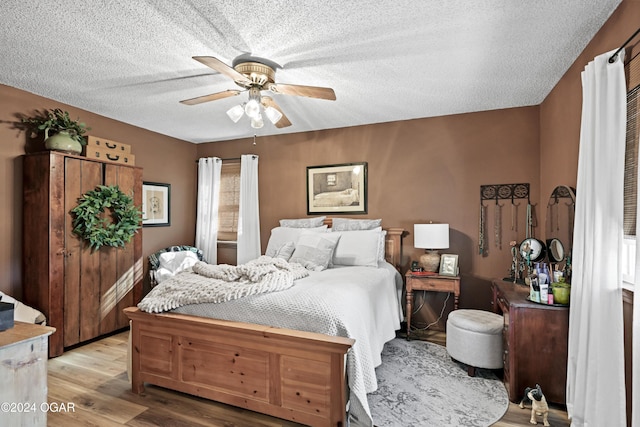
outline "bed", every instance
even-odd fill
[[[350,188],[341,191],[327,192],[316,194],[313,199],[313,205],[317,207],[351,206],[349,205],[357,204],[359,200],[359,195],[358,190]]]
[[[397,272],[391,273],[388,269],[399,265],[403,229],[387,229],[384,242],[386,262],[380,262],[380,268],[337,266],[296,281],[296,285],[280,292],[254,295],[220,304],[185,305],[170,312],[151,313],[132,307],[124,310],[131,321],[132,356],[131,365],[132,389],[135,393],[143,392],[145,382],[312,426],[347,426],[346,409],[349,404],[353,423],[371,424],[365,394],[371,391],[371,370],[380,363],[379,354],[362,355],[380,350],[385,341],[391,339],[389,324],[392,332],[398,328],[402,313],[397,295],[389,295],[389,286],[381,284],[387,296],[376,300],[371,296],[358,293],[357,289],[366,288],[365,282],[375,283],[376,270],[383,270],[396,281],[393,293],[398,291]],[[337,293],[349,271],[353,271],[363,278],[363,284],[344,286],[359,305],[364,300],[372,299],[375,312],[364,313],[329,323],[328,334],[310,330],[301,320],[312,315],[280,307],[267,315],[260,311],[262,304],[279,294],[288,302],[304,298],[304,288],[317,291],[307,296],[307,307],[324,307],[323,299],[336,300]],[[376,338],[370,339],[361,334],[357,341],[349,335],[359,321],[376,330]],[[319,293],[315,280],[324,281],[334,287]],[[347,303],[342,302],[327,310],[342,311]],[[377,289],[372,293],[380,295],[384,292]],[[276,315],[277,320],[263,318]]]

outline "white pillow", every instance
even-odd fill
[[[311,228],[301,228],[279,227],[273,228],[266,248],[265,255],[273,257],[276,252],[287,242],[293,242],[295,245],[302,234],[309,233],[324,233],[328,230],[325,224],[324,226]]]
[[[325,215],[320,217],[309,218],[293,219],[281,219],[279,222],[281,227],[304,228],[312,228],[322,226],[326,217]]]
[[[327,268],[331,260],[335,248],[341,236],[337,233],[308,233],[300,236],[293,254],[289,261],[292,263],[299,263],[309,270],[316,271],[321,271]]]
[[[46,318],[43,313],[31,307],[26,305],[10,296],[0,291],[0,301],[7,303],[10,303],[14,305],[14,321],[18,321],[28,323],[32,323],[46,325]]]
[[[295,249],[295,243],[291,241],[289,242],[285,242],[284,244],[277,248],[271,253],[266,253],[265,255],[275,258],[280,258],[288,261],[292,255]]]
[[[177,251],[175,252],[164,252],[158,257],[159,263],[159,267],[155,273],[156,282],[159,283],[181,272],[190,270],[193,265],[199,261],[196,253],[189,251]]]
[[[386,261],[386,239],[387,231],[385,230],[381,230],[380,234],[378,252],[378,257],[379,261]]]
[[[381,219],[358,219],[336,218],[332,218],[332,229],[335,231],[344,231],[367,230],[371,230],[381,226]]]
[[[377,267],[380,256],[380,241],[384,242],[384,237],[381,229],[375,230],[367,230],[345,231],[332,232],[331,234],[337,234],[341,236],[335,249],[332,260],[332,265],[361,266],[366,266]]]

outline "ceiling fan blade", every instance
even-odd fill
[[[278,84],[270,84],[268,89],[275,93],[282,94],[300,96],[330,100],[336,100],[336,96],[333,89],[329,88],[309,86],[286,84],[276,83]]]
[[[278,128],[282,128],[286,127],[291,126],[291,123],[284,113],[283,113],[281,109],[277,104],[272,98],[264,95],[261,99],[262,104],[266,107],[271,107],[279,111],[283,116],[274,124]]]
[[[194,56],[192,58],[213,69],[229,77],[237,82],[248,83],[252,82],[245,76],[223,62],[214,57],[208,56]]]
[[[179,101],[180,103],[188,105],[194,105],[202,103],[216,100],[238,95],[242,92],[238,90],[227,90],[220,92],[216,93]]]

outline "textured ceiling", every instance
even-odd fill
[[[88,1],[66,0],[5,0],[0,7],[0,83],[14,87],[146,129],[194,143],[333,128],[540,104],[622,0],[484,0],[308,1],[114,0]],[[294,125],[279,130],[270,123],[254,132],[246,116],[235,124],[225,115],[227,109],[246,100],[247,94],[192,106],[180,104],[180,100],[238,88],[231,79],[193,60],[192,56],[211,55],[230,65],[235,57],[248,54],[277,62],[276,82],[293,84],[332,87],[338,99],[331,101],[263,92],[273,97]]]

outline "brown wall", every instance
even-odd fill
[[[575,186],[577,179],[577,170],[581,115],[582,95],[581,73],[588,62],[598,55],[618,48],[637,30],[640,22],[640,0],[624,0],[580,55],[540,106],[540,186],[542,195],[549,194],[558,183]],[[631,389],[630,385],[631,371],[632,299],[626,290],[623,313],[625,325],[625,351],[627,383],[627,417],[629,426],[631,418]],[[626,62],[640,52],[640,37],[636,37],[626,49]],[[576,193],[580,193],[579,187]]]
[[[572,65],[540,106],[540,185],[541,195],[550,195],[554,188],[560,184],[575,186],[577,179],[578,154],[582,100],[582,92],[581,73],[587,64],[596,56],[618,48],[637,30],[640,23],[640,0],[624,0]],[[626,61],[640,51],[640,37],[636,37],[627,50]]]
[[[255,147],[250,139],[211,143],[198,145],[198,157],[213,156],[231,158],[250,153],[259,155],[259,185],[262,247],[266,247],[271,228],[276,227],[280,218],[306,217],[306,166],[364,161],[368,163],[368,215],[348,217],[383,218],[383,226],[402,227],[409,232],[404,241],[403,267],[419,256],[421,250],[413,248],[413,224],[429,221],[450,223],[450,248],[441,252],[459,254],[461,274],[483,278],[504,277],[510,265],[509,240],[521,240],[524,236],[524,203],[520,208],[519,232],[511,232],[508,207],[503,208],[504,228],[502,250],[495,248],[491,237],[488,257],[477,255],[480,185],[528,182],[532,188],[532,201],[537,201],[539,160],[538,133],[538,107],[527,107],[319,131],[258,138]],[[479,291],[474,280],[463,280],[461,305],[488,307],[490,297],[486,284]]]
[[[524,182],[531,183],[531,201],[536,205],[537,235],[543,236],[546,199],[556,185],[575,185],[576,179],[581,101],[580,70],[596,55],[619,46],[636,28],[640,19],[640,1],[625,0],[542,104],[535,106],[269,137],[259,137],[255,147],[250,139],[194,145],[103,117],[16,89],[0,85],[0,135],[4,142],[0,147],[1,180],[0,206],[0,290],[21,297],[21,157],[25,149],[26,134],[11,127],[17,113],[27,114],[36,109],[62,107],[90,125],[92,134],[131,144],[137,165],[144,167],[144,180],[171,183],[171,227],[143,228],[144,255],[171,244],[193,244],[196,200],[195,159],[203,156],[236,157],[244,152],[260,155],[260,187],[262,246],[266,246],[270,230],[281,217],[306,217],[305,166],[362,161],[368,161],[369,186],[368,218],[383,217],[385,226],[402,226],[409,232],[404,242],[404,268],[421,253],[413,245],[412,229],[414,223],[426,221],[447,222],[451,225],[451,245],[447,252],[459,254],[463,281],[461,306],[487,308],[490,298],[486,279],[505,276],[510,264],[509,241],[524,238],[524,206],[518,208],[518,232],[510,230],[510,208],[507,203],[502,210],[503,227],[502,248],[496,248],[492,233],[494,205],[488,208],[488,255],[482,258],[478,253],[479,185]]]
[[[0,150],[5,177],[0,202],[2,215],[0,252],[1,290],[20,297],[22,292],[21,273],[21,155],[25,152],[27,135],[13,127],[17,114],[29,114],[36,109],[62,107],[92,127],[91,134],[131,144],[137,165],[144,168],[144,180],[171,183],[172,227],[143,228],[143,256],[171,244],[193,244],[194,234],[196,186],[194,159],[204,156],[236,157],[244,152],[260,155],[260,187],[263,249],[268,241],[269,231],[280,218],[306,216],[306,197],[305,182],[306,166],[361,161],[368,162],[368,217],[382,217],[386,225],[403,227],[409,232],[405,239],[403,265],[407,266],[421,251],[413,248],[412,228],[414,223],[428,221],[451,223],[451,245],[447,252],[460,254],[460,272],[467,277],[463,282],[462,305],[488,308],[490,297],[485,279],[504,275],[509,265],[508,240],[521,240],[524,227],[520,226],[520,235],[504,233],[502,251],[490,246],[488,256],[480,257],[477,253],[479,185],[529,181],[532,186],[532,200],[537,200],[538,142],[538,107],[510,109],[270,137],[258,138],[256,147],[248,140],[193,145],[103,117],[13,88],[0,85],[0,134],[5,141]]]
[[[18,121],[16,115],[28,115],[38,110],[58,107],[69,111],[72,118],[79,118],[92,128],[90,134],[129,144],[136,159],[136,165],[144,168],[143,175],[144,181],[171,183],[171,227],[143,228],[143,254],[144,258],[154,251],[172,244],[193,244],[195,231],[196,169],[194,162],[197,150],[195,145],[110,119],[11,87],[0,85],[0,190],[0,290],[18,298],[22,296],[21,262],[22,240],[22,156],[26,150],[33,151],[43,148],[39,141],[30,141],[25,132],[14,128],[14,122]],[[40,236],[29,236],[36,239]]]

